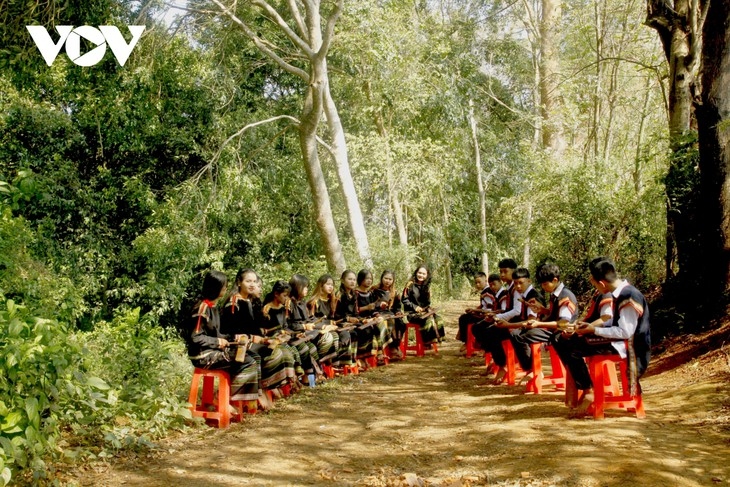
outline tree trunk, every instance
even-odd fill
[[[533,213],[532,203],[528,203],[528,208],[526,226],[526,235],[524,247],[522,267],[529,268],[530,264],[531,256],[531,239],[530,237],[532,221],[532,211]]]
[[[702,240],[708,246],[704,255],[707,263],[705,289],[716,294],[730,290],[730,93],[727,88],[730,84],[730,27],[727,22],[730,15],[730,0],[714,0],[705,3],[709,5],[703,31],[703,46],[701,79],[702,83],[701,105],[697,107],[697,115],[699,138],[701,183],[705,214],[704,221],[710,224],[705,227],[705,234]]]
[[[406,248],[408,245],[407,233],[404,220],[403,211],[399,197],[398,189],[394,179],[392,168],[392,157],[389,140],[389,134],[384,122],[382,108],[379,108],[374,111],[374,119],[377,130],[385,145],[386,175],[389,194],[394,215],[399,238],[399,243]],[[366,82],[366,87],[368,99],[372,99],[370,91],[370,83]]]
[[[346,264],[332,214],[328,190],[320,163],[318,154],[317,129],[322,112],[323,94],[323,85],[313,72],[311,81],[300,118],[299,134],[301,151],[314,204],[316,220],[324,245],[328,268],[339,274],[346,268]]]
[[[480,210],[480,232],[482,252],[481,257],[481,264],[482,272],[488,274],[489,270],[489,266],[487,248],[486,208],[486,197],[482,173],[482,169],[476,119],[474,116],[474,104],[472,98],[469,101],[469,117],[471,132],[475,155],[475,161]]]
[[[542,140],[543,148],[547,149],[556,154],[561,153],[565,147],[561,124],[559,118],[560,101],[559,86],[559,40],[561,9],[561,0],[542,0],[542,17],[540,25],[540,88],[542,128]]]
[[[322,71],[324,75],[324,106],[337,172],[346,206],[348,218],[359,256],[365,267],[372,268],[373,264],[370,252],[368,239],[358,198],[350,170],[344,132],[337,108],[331,96],[327,76],[327,67],[325,57],[317,60],[322,63]]]
[[[698,26],[700,15],[697,0],[676,0],[672,3],[668,0],[647,0],[647,25],[656,30],[662,43],[669,68],[668,89],[668,124],[670,139],[671,157],[666,186],[667,198],[667,232],[666,259],[676,256],[678,267],[677,276],[680,288],[697,286],[703,278],[702,266],[705,259],[702,254],[700,239],[698,235],[702,232],[695,195],[700,189],[695,187],[686,166],[691,163],[694,117],[692,105],[702,43]],[[667,274],[670,278],[673,273],[671,262],[666,262]]]

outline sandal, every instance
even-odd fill
[[[506,378],[507,372],[505,368],[500,368],[497,373],[493,381],[492,382],[493,385],[500,385],[504,382]]]

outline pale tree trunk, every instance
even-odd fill
[[[314,203],[316,220],[325,248],[325,253],[329,269],[334,269],[337,274],[341,273],[346,268],[346,264],[332,214],[328,190],[318,156],[317,128],[320,120],[323,94],[322,85],[314,75],[313,80],[308,89],[304,107],[300,117],[299,136],[301,149],[308,180]]]
[[[382,106],[374,109],[374,121],[379,135],[383,140],[385,148],[386,174],[390,203],[395,219],[400,244],[404,247],[408,246],[407,230],[406,229],[402,206],[400,200],[398,188],[393,173],[393,167],[392,154],[390,144],[389,133],[385,123]],[[371,86],[369,80],[365,84],[366,95],[369,101],[373,101]]]
[[[523,261],[522,266],[529,269],[531,258],[531,237],[530,237],[532,221],[532,211],[533,213],[532,203],[528,203],[527,213],[526,230],[526,235],[524,247],[523,257]]]
[[[333,219],[328,191],[319,160],[317,130],[323,111],[327,108],[332,138],[332,151],[338,165],[343,164],[347,166],[347,173],[349,177],[344,136],[334,104],[330,98],[326,58],[334,36],[334,27],[342,11],[343,0],[337,0],[333,5],[323,31],[319,0],[307,0],[300,2],[293,0],[275,4],[283,10],[287,8],[294,27],[266,0],[251,0],[240,6],[235,1],[231,4],[222,0],[212,0],[222,13],[232,20],[254,44],[258,49],[282,69],[300,78],[307,85],[307,92],[299,123],[300,146],[314,205],[316,221],[322,238],[329,268],[339,273],[345,268],[346,264]],[[290,63],[280,54],[282,50],[265,39],[238,16],[235,9],[248,9],[255,6],[267,20],[278,26],[281,32],[298,50],[296,55],[308,62],[307,71]],[[348,188],[342,181],[346,199],[356,197],[350,176]],[[358,228],[352,230],[356,240],[361,239],[364,232],[361,213]],[[358,250],[369,259],[369,253],[366,237],[364,246],[358,241]],[[348,214],[351,224],[357,224],[358,205],[357,213],[350,214],[348,202]],[[303,17],[300,6],[304,9]]]
[[[701,82],[702,86],[701,105],[697,107],[702,194],[705,198],[706,230],[703,240],[707,246],[707,252],[703,253],[708,264],[706,288],[716,295],[730,291],[730,90],[730,27],[727,22],[730,17],[730,0],[714,0],[705,2],[707,17],[702,29],[703,43]]]
[[[555,154],[560,154],[566,147],[559,115],[561,102],[559,87],[560,60],[559,49],[559,43],[561,8],[561,0],[542,0],[542,16],[540,24],[540,88],[542,128],[542,143],[544,148]]]
[[[635,192],[639,195],[642,190],[642,182],[641,178],[642,170],[642,163],[641,165],[642,153],[643,135],[645,123],[647,116],[649,104],[651,96],[651,86],[652,82],[651,78],[647,77],[646,82],[643,104],[640,116],[640,121],[638,129],[635,156],[633,178]]]
[[[480,232],[482,251],[481,258],[482,272],[488,275],[489,269],[489,265],[487,249],[486,203],[486,196],[483,179],[480,151],[478,139],[477,123],[474,114],[474,104],[472,98],[469,101],[469,119],[473,144],[474,146],[476,171],[480,210]]]
[[[324,107],[330,135],[335,163],[347,210],[348,218],[360,259],[366,268],[372,268],[373,264],[370,252],[369,243],[355,186],[351,175],[344,132],[336,106],[330,92],[327,80],[324,87],[325,102]],[[320,59],[324,66],[324,72],[326,77],[326,58]]]
[[[443,212],[444,236],[447,254],[445,259],[445,263],[448,295],[453,296],[453,279],[451,267],[451,260],[452,260],[450,244],[450,238],[448,230],[449,224],[449,214],[443,192],[443,187],[439,187],[439,191]]]

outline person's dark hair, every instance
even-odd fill
[[[382,290],[383,283],[383,279],[386,275],[390,274],[391,275],[393,279],[393,283],[391,287],[391,289],[395,289],[395,275],[393,271],[388,269],[386,269],[381,273],[380,280],[378,287]]]
[[[245,275],[249,274],[253,274],[257,277],[257,281],[259,278],[258,274],[252,269],[250,268],[246,268],[239,270],[237,274],[235,279],[236,283],[237,283],[241,282],[244,278]]]
[[[523,267],[521,268],[517,268],[512,274],[512,279],[515,280],[522,278],[530,278],[530,273],[528,269]]]
[[[488,282],[491,283],[497,281],[501,281],[499,274],[493,273],[488,276]]]
[[[309,279],[305,276],[298,274],[294,274],[290,280],[289,283],[291,290],[290,296],[296,301],[299,301],[303,296],[303,292],[305,287],[309,286]]]
[[[333,282],[333,291],[329,297],[330,304],[333,308],[336,301],[334,286],[334,278],[329,274],[324,274],[318,279],[314,290],[308,303],[315,302],[320,299],[320,295],[325,284],[330,280]]]
[[[341,275],[340,294],[340,295],[344,294],[348,295],[351,291],[344,286],[344,281],[346,277],[350,274],[351,274],[355,275],[354,271],[347,269],[346,268]]]
[[[505,258],[505,259],[500,260],[498,264],[498,268],[502,268],[517,269],[518,266],[515,260],[509,258]]]
[[[277,280],[274,284],[271,291],[266,295],[264,300],[264,304],[267,304],[273,301],[275,295],[280,294],[284,292],[291,292],[291,287],[289,283],[283,280]]]
[[[600,256],[593,259],[589,264],[589,270],[593,278],[597,281],[605,280],[603,281],[613,282],[618,279],[614,262],[609,258],[604,256]]]
[[[432,278],[430,269],[425,265],[419,265],[414,271],[412,276],[413,284],[418,283],[417,274],[420,269],[425,269],[427,273],[427,277],[422,285],[429,286]]]
[[[221,292],[227,284],[228,280],[227,276],[223,272],[212,270],[207,272],[204,278],[202,287],[201,298],[213,301],[219,297]]]
[[[240,269],[236,275],[235,280],[234,287],[231,291],[229,296],[240,292],[240,284],[243,280],[245,276],[249,274],[253,274],[259,280],[260,278],[256,272],[252,269],[248,268],[243,268],[245,269]]]
[[[475,278],[485,278],[487,277],[486,273],[479,271],[480,272],[476,272],[474,275]]]
[[[560,280],[560,269],[557,264],[550,262],[546,262],[538,267],[536,273],[536,279],[539,284],[546,282],[550,282],[556,279]]]
[[[372,272],[367,269],[361,269],[358,273],[356,279],[358,286],[362,284],[368,276],[370,276],[372,280]]]

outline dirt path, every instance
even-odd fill
[[[355,377],[341,378],[278,403],[271,413],[250,417],[224,431],[206,428],[163,441],[158,450],[144,456],[96,466],[72,481],[81,485],[208,486],[250,485],[261,486],[403,486],[407,485],[458,486],[701,486],[730,484],[730,374],[723,361],[713,373],[693,375],[691,370],[706,366],[699,362],[643,380],[647,420],[639,420],[619,411],[608,411],[606,421],[568,419],[561,394],[549,391],[540,396],[524,395],[523,387],[487,386],[482,358],[464,359],[459,352],[460,343],[452,339],[442,344],[440,357],[414,358]],[[454,337],[456,317],[470,303],[453,301],[445,310],[448,336]],[[673,390],[677,381],[685,384],[680,392]]]

